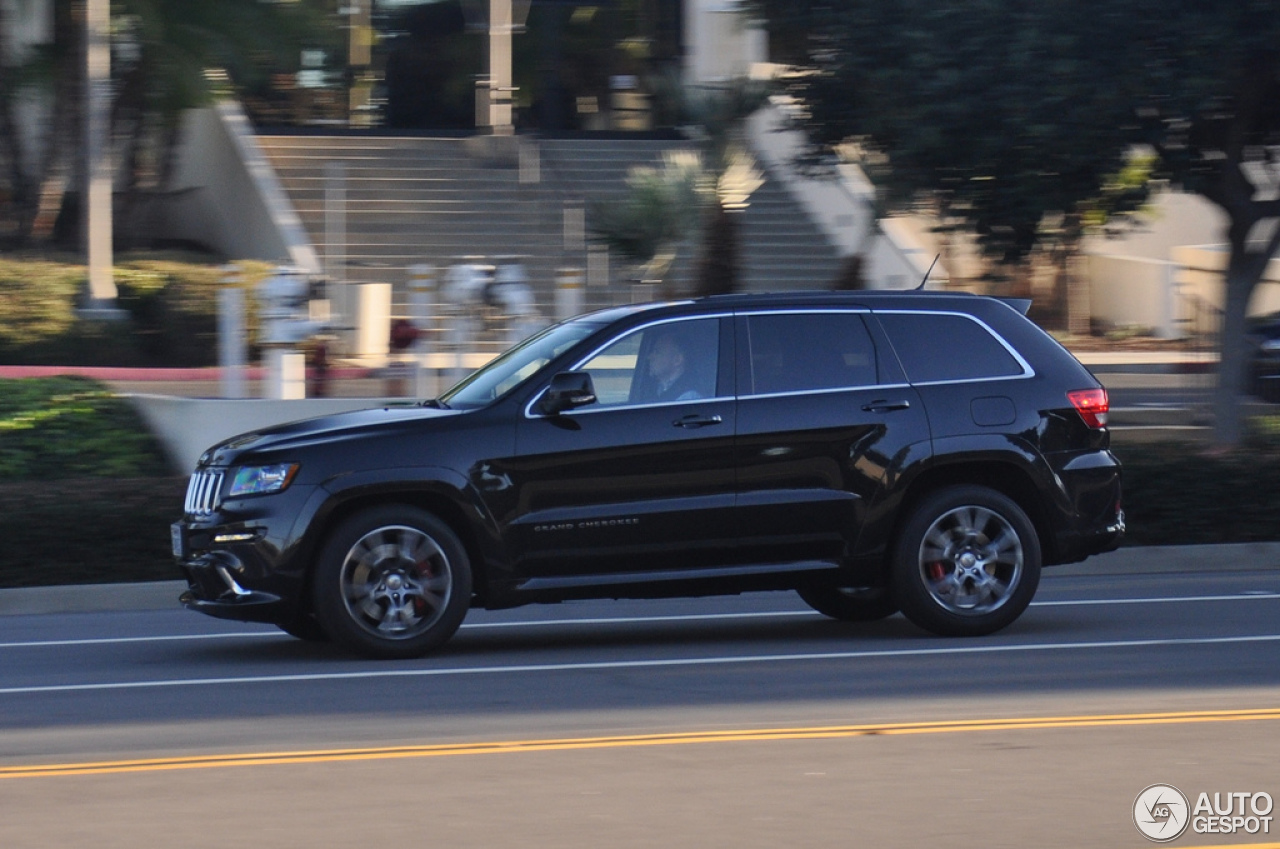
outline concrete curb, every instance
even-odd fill
[[[185,580],[130,583],[69,585],[20,588],[0,590],[0,615],[43,615],[63,613],[76,613],[178,609],[178,598],[187,587]]]
[[[1128,575],[1195,573],[1210,571],[1280,571],[1280,542],[1254,542],[1248,543],[1172,546],[1139,546],[1122,548],[1116,551],[1091,557],[1080,563],[1051,567],[1043,572],[1046,577]]]
[[[1280,571],[1280,542],[1212,545],[1134,547],[1092,557],[1081,563],[1049,568],[1044,573],[1046,580],[1062,577],[1196,573],[1207,571]],[[0,590],[0,615],[44,615],[68,613],[174,610],[179,608],[177,599],[186,588],[185,581],[178,581],[38,587]]]

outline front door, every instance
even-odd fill
[[[534,402],[517,426],[517,455],[510,470],[518,507],[505,532],[519,559],[514,566],[526,589],[607,583],[625,580],[657,580],[730,561],[734,540],[736,402],[733,396],[733,323],[729,317],[700,317],[662,321],[631,330],[603,346],[573,370],[591,374],[597,402],[555,415],[544,415]]]

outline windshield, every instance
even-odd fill
[[[533,375],[550,361],[602,327],[607,321],[578,319],[554,325],[527,339],[470,375],[446,392],[440,400],[452,408],[466,409],[486,406]]]

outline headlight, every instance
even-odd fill
[[[228,494],[227,498],[275,493],[283,491],[291,482],[299,468],[297,463],[284,463],[261,466],[248,466],[237,469]]]

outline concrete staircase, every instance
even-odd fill
[[[345,243],[331,249],[345,259],[348,281],[393,283],[393,313],[406,315],[408,266],[425,262],[442,270],[466,257],[517,257],[524,264],[543,316],[553,315],[555,272],[564,267],[588,268],[590,212],[594,205],[622,199],[626,192],[625,177],[632,166],[661,164],[664,152],[689,146],[676,141],[596,139],[542,140],[522,136],[520,162],[495,163],[476,156],[467,139],[448,138],[322,136],[258,136],[260,144],[322,259],[331,253],[326,241],[326,188],[335,188],[325,171],[329,162],[342,165],[345,200]],[[779,183],[768,178],[742,216],[741,244],[745,289],[776,290],[826,287],[840,264],[835,252]],[[630,301],[633,296],[626,264],[616,257],[587,289],[587,307]],[[689,281],[697,245],[690,241],[671,272],[676,285]],[[573,220],[586,216],[587,240],[572,238]],[[592,269],[600,269],[598,248]]]

